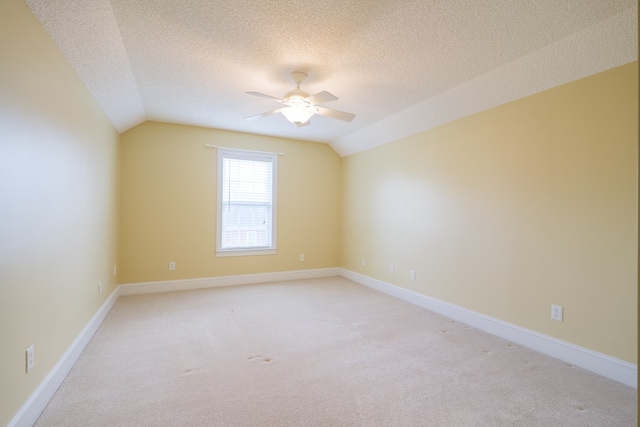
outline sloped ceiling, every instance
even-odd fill
[[[27,0],[27,3],[120,132],[148,119],[328,143],[341,155],[352,154],[539,91],[637,60],[637,0],[322,0],[180,0]],[[341,98],[325,106],[357,114],[351,124],[315,115],[310,126],[297,128],[278,114],[251,121],[243,118],[279,107],[277,102],[244,94],[252,90],[279,97],[295,87],[288,75],[297,69],[309,75],[301,88],[310,93],[326,90]]]

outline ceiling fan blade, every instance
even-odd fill
[[[339,98],[328,92],[324,91],[317,93],[308,97],[307,100],[308,101],[313,105],[320,104],[332,101],[338,100]]]
[[[263,117],[278,113],[282,110],[281,109],[278,109],[270,111],[255,115],[250,116],[245,118],[245,120],[252,120]]]
[[[284,100],[280,98],[274,97],[273,96],[257,92],[246,92],[246,94],[265,98],[275,100],[279,102],[283,102]]]
[[[317,106],[314,107],[318,109],[317,114],[333,118],[344,121],[351,122],[355,118],[355,114],[340,111],[326,108]]]

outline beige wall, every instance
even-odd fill
[[[636,364],[637,357],[637,234],[638,78],[636,62],[510,103],[368,151],[343,158],[342,266],[379,279]],[[550,321],[550,304],[564,305],[565,320],[561,323]],[[409,269],[416,269],[417,281],[409,281]],[[361,257],[366,257],[367,265],[360,266]],[[393,263],[397,273],[388,273]]]
[[[50,371],[110,293],[115,289],[113,276],[108,277],[110,284],[99,296],[98,281],[108,275],[116,258],[115,227],[117,133],[92,97],[24,3],[16,0],[1,0],[0,5],[0,425],[6,425]],[[35,344],[35,367],[29,374],[25,374],[25,350],[30,344]]]
[[[120,283],[131,283],[334,267],[338,265],[340,197],[340,158],[328,145],[164,123],[146,122],[122,134],[121,139],[121,186]],[[277,254],[245,257],[215,257],[216,227],[216,168],[217,150],[204,147],[205,143],[226,147],[286,153],[278,161],[277,218]],[[169,261],[176,261],[176,271],[168,271]],[[298,261],[300,253],[305,253],[305,262]]]

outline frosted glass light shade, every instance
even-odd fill
[[[303,107],[301,106],[291,106],[285,108],[281,110],[282,114],[286,117],[289,122],[296,124],[302,124],[307,122],[317,111],[314,107],[310,106]]]

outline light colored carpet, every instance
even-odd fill
[[[343,279],[333,278],[121,297],[35,425],[41,426],[470,426],[635,426],[637,417],[636,390],[608,379],[548,357]]]

